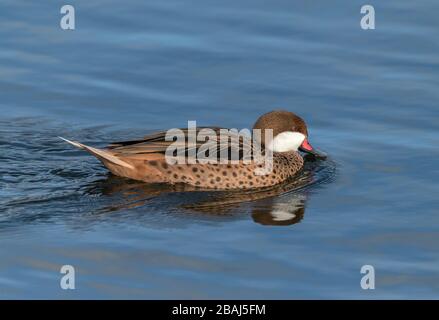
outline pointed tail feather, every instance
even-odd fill
[[[80,149],[86,150],[87,151],[100,159],[109,161],[110,162],[130,169],[134,169],[134,167],[130,164],[124,161],[104,150],[91,147],[75,141],[71,141],[62,137],[57,137],[72,145]]]

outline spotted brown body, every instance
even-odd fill
[[[287,111],[277,110],[263,115],[256,122],[253,128],[262,130],[271,129],[274,135],[272,140],[266,141],[263,133],[261,141],[262,147],[272,152],[272,167],[264,174],[260,174],[267,162],[255,161],[246,161],[239,159],[225,163],[204,163],[200,161],[170,164],[166,156],[166,151],[173,142],[165,140],[166,132],[158,132],[137,140],[112,143],[105,149],[98,149],[76,142],[65,140],[79,148],[86,150],[98,158],[113,174],[150,183],[187,184],[202,188],[227,190],[232,189],[249,189],[273,186],[293,177],[303,166],[304,161],[298,150],[315,153],[308,141],[308,131],[305,123],[299,116]],[[246,143],[239,139],[239,143],[228,147],[233,148],[243,148]],[[218,139],[220,128],[211,128]],[[199,148],[201,143],[197,143],[194,147]]]

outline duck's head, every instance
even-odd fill
[[[282,110],[276,110],[267,113],[258,118],[252,129],[261,129],[261,142],[265,148],[269,148],[274,152],[300,151],[314,155],[315,157],[326,158],[325,154],[313,148],[308,140],[308,133],[306,123],[302,118],[291,112]],[[265,141],[265,129],[269,129],[273,130],[273,139],[270,141]]]

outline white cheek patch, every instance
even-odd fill
[[[302,133],[289,131],[285,131],[275,136],[273,140],[269,143],[268,148],[274,152],[278,152],[297,151],[298,149],[305,139],[305,137]]]

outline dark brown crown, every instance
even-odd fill
[[[263,131],[266,129],[273,129],[273,138],[280,133],[287,131],[299,132],[308,137],[307,127],[303,119],[295,114],[291,112],[283,110],[274,110],[263,115],[259,117],[255,124],[254,123],[253,129],[260,129],[261,131],[262,143],[264,143],[265,132]]]

